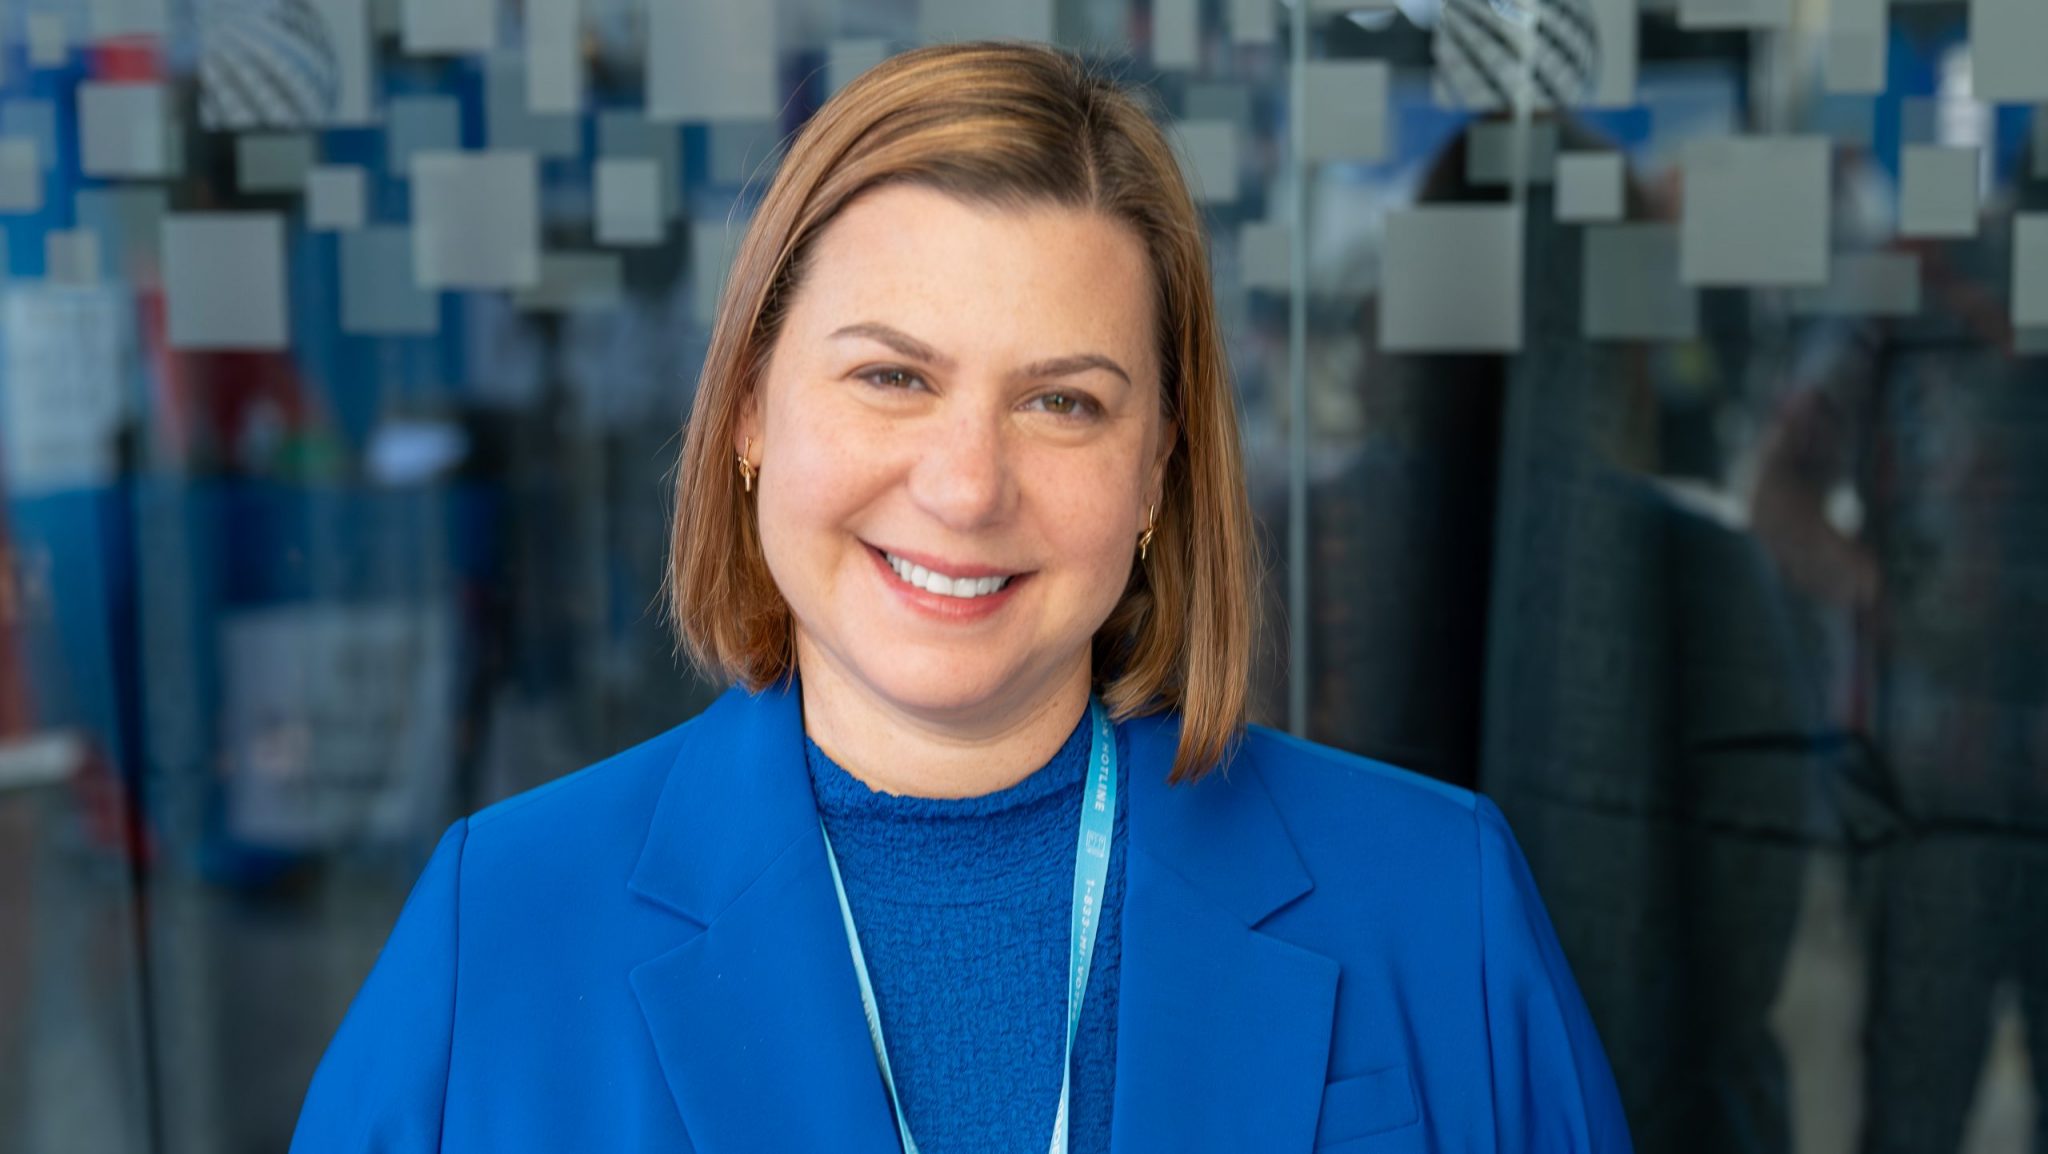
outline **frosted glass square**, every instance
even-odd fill
[[[236,137],[237,163],[240,186],[244,192],[259,193],[296,192],[303,189],[307,175],[314,162],[314,146],[311,137],[302,134],[282,135],[262,135],[244,134]]]
[[[1523,336],[1523,211],[1516,205],[1441,205],[1395,211],[1387,214],[1384,250],[1385,269],[1379,318],[1382,348],[1391,352],[1510,352],[1520,350]]]
[[[1349,161],[1372,162],[1385,159],[1389,146],[1389,69],[1382,61],[1310,61],[1304,74],[1305,104],[1307,110],[1305,158],[1310,161]]]
[[[1484,120],[1472,124],[1467,136],[1467,180],[1482,187],[1508,185],[1516,181],[1518,166],[1525,169],[1524,182],[1531,184],[1549,183],[1554,179],[1558,145],[1558,134],[1556,121],[1530,121],[1525,135],[1512,120]]]
[[[1152,64],[1159,69],[1192,69],[1199,63],[1201,42],[1200,29],[1201,6],[1197,0],[1154,0],[1152,12]]]
[[[1990,103],[2034,103],[2048,100],[2048,4],[2040,0],[1972,0],[1969,19],[1973,89],[1976,99]]]
[[[1184,111],[1181,119],[1186,121],[1227,120],[1237,125],[1241,135],[1250,135],[1254,128],[1250,87],[1241,83],[1213,82],[1190,82],[1184,89]]]
[[[369,335],[430,335],[438,331],[439,295],[419,286],[413,274],[414,255],[410,229],[392,226],[371,226],[352,231],[339,237],[341,292],[341,326],[344,332]]]
[[[732,3],[727,0],[649,0],[646,45],[647,86],[646,105],[648,118],[659,121],[775,120],[780,110],[781,98],[775,60],[776,4],[766,3]]]
[[[0,213],[36,213],[43,208],[45,174],[34,140],[19,138],[0,138]]]
[[[2021,213],[2014,216],[2012,308],[2014,325],[2018,328],[2048,328],[2048,213]]]
[[[581,113],[584,103],[584,89],[579,0],[527,0],[526,56],[527,106],[534,113]]]
[[[1571,223],[1620,221],[1625,214],[1626,162],[1622,154],[1607,152],[1566,153],[1557,159],[1555,204],[1558,220]]]
[[[1679,0],[1679,26],[1688,30],[1751,29],[1774,29],[1788,27],[1792,22],[1793,0]]]
[[[1054,36],[1054,6],[1051,0],[919,0],[918,39],[927,43],[976,39],[1005,38],[1050,42]]]
[[[1291,285],[1291,231],[1284,223],[1252,222],[1242,226],[1239,235],[1239,257],[1240,283],[1245,290],[1255,291],[1287,292]]]
[[[335,87],[332,104],[324,123],[330,126],[367,126],[380,123],[381,117],[377,102],[377,46],[373,38],[370,0],[313,0],[314,7],[321,13],[335,67]]]
[[[666,217],[662,210],[660,173],[656,162],[646,158],[600,158],[595,169],[596,233],[599,244],[620,246],[641,246],[659,244],[666,238]]]
[[[538,281],[539,230],[536,159],[530,154],[490,152],[421,152],[413,158],[412,211],[416,278],[424,288],[485,289],[529,287]]]
[[[169,29],[167,14],[167,0],[89,0],[91,39],[102,40],[123,37],[161,38]]]
[[[1830,0],[1825,44],[1826,58],[1823,72],[1828,90],[1843,93],[1882,93],[1886,87],[1886,56],[1888,24],[1887,0]]]
[[[91,230],[81,228],[73,230],[53,230],[45,235],[45,278],[53,284],[88,285],[101,282],[104,260],[99,236]]]
[[[1200,120],[1177,123],[1172,138],[1184,174],[1196,202],[1208,204],[1233,204],[1238,198],[1239,166],[1236,125],[1230,121]]]
[[[889,41],[877,38],[836,39],[828,46],[826,68],[828,94],[835,94],[860,75],[887,58],[891,54]]]
[[[1591,5],[1600,43],[1599,70],[1592,91],[1584,101],[1585,106],[1605,108],[1626,108],[1637,103],[1639,60],[1639,19],[1638,0],[1592,0]]]
[[[1900,235],[1910,238],[1964,239],[1977,235],[1981,155],[1976,148],[1955,149],[1924,145],[1903,146],[1900,203]]]
[[[1681,228],[1683,280],[1693,286],[1820,286],[1828,281],[1831,209],[1828,137],[1723,137],[1695,140],[1685,147],[1683,220]]]
[[[363,168],[347,165],[317,166],[309,172],[306,185],[308,227],[320,231],[347,230],[361,227],[365,222],[366,180]]]
[[[288,346],[283,217],[274,213],[224,212],[216,213],[170,213],[162,224],[163,268],[170,346],[182,349],[281,349]]]
[[[1699,332],[1698,293],[1679,281],[1679,231],[1669,224],[1618,224],[1587,227],[1582,242],[1582,325],[1588,341],[1689,341]]]
[[[636,113],[621,111],[601,112],[598,119],[598,152],[604,158],[643,158],[655,162],[661,181],[663,219],[675,219],[681,212],[680,170],[681,152],[678,130],[674,125],[652,123]]]
[[[461,148],[460,109],[454,98],[442,96],[405,96],[390,100],[387,116],[387,166],[393,174],[403,176],[409,173],[414,154],[425,151],[455,151]]]
[[[486,68],[485,118],[487,146],[493,150],[531,152],[543,158],[574,158],[581,154],[581,118],[573,114],[534,112],[529,103],[529,80],[524,62],[514,58],[502,57],[492,61]]]
[[[28,44],[28,57],[31,67],[40,69],[61,67],[68,61],[70,37],[63,12],[35,11],[26,14],[26,36]]]
[[[1277,40],[1277,25],[1280,18],[1280,7],[1276,0],[1226,0],[1227,19],[1232,41],[1238,44],[1271,44]]]
[[[545,253],[541,258],[540,282],[533,288],[520,290],[514,294],[514,306],[531,311],[565,313],[602,311],[616,306],[622,295],[623,275],[619,256],[607,253]]]
[[[410,54],[488,54],[497,46],[497,0],[402,0],[401,22],[404,51]]]
[[[83,82],[77,87],[81,164],[85,175],[100,177],[164,177],[174,172],[174,157],[170,139],[173,127],[168,119],[165,88],[160,84]]]
[[[1794,314],[1845,317],[1912,317],[1921,310],[1921,277],[1919,256],[1910,252],[1881,252],[1837,253],[1831,263],[1830,281],[1825,287],[1798,289],[1791,294],[1791,308]]]

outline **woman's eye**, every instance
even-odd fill
[[[885,390],[900,390],[912,388],[924,382],[914,373],[899,368],[886,367],[864,370],[858,376],[860,380]]]
[[[1038,397],[1037,402],[1044,410],[1056,416],[1069,417],[1086,417],[1094,411],[1094,402],[1078,394],[1065,392],[1049,392]]]

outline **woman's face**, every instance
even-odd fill
[[[767,565],[795,617],[799,665],[808,681],[823,675],[889,707],[937,721],[999,720],[1085,676],[1091,639],[1124,592],[1170,444],[1162,410],[1149,263],[1140,240],[1124,226],[1096,212],[1051,206],[1019,210],[972,205],[931,189],[896,184],[856,198],[819,236],[740,430],[761,469],[754,496]]]

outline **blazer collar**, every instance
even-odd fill
[[[886,1154],[897,1149],[894,1121],[873,1055],[804,762],[800,694],[792,680],[756,694],[731,689],[687,726],[628,887],[702,929],[632,970],[630,976],[669,1085],[695,1147],[702,1153],[823,1149]],[[1311,890],[1312,882],[1253,763],[1248,758],[1190,788],[1165,785],[1179,731],[1172,717],[1125,721],[1130,760],[1125,902],[1112,1148],[1118,1152],[1310,1149],[1329,1055],[1337,962],[1257,931],[1261,921]]]
[[[818,819],[805,765],[801,699],[793,678],[754,695],[732,687],[687,726],[658,801],[646,842],[629,883],[630,890],[707,927],[794,842],[817,829]]]
[[[1112,1137],[1115,1152],[1309,1151],[1313,1144],[1332,1044],[1338,962],[1257,930],[1262,921],[1311,891],[1313,883],[1249,753],[1191,786],[1167,786],[1180,728],[1171,716],[1127,721],[1132,757]]]

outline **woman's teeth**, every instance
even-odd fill
[[[988,595],[1001,589],[1012,579],[1008,576],[976,578],[954,578],[931,571],[884,552],[884,557],[899,577],[907,583],[930,592],[946,596],[967,599]]]

